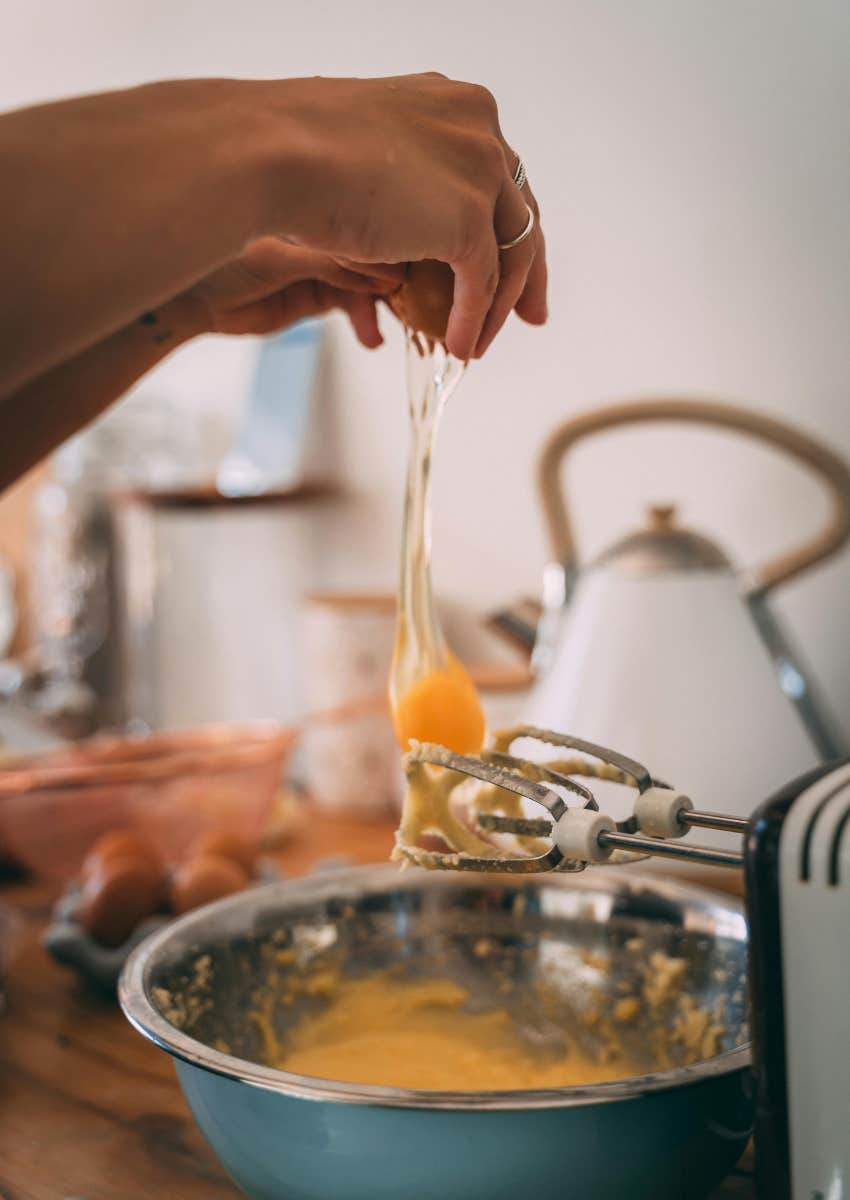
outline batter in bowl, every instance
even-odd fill
[[[385,971],[361,978],[339,981],[333,988],[328,1006],[300,1020],[284,1047],[274,1037],[267,1047],[270,1065],[295,1073],[362,1084],[431,1090],[478,1091],[549,1088],[593,1083],[635,1073],[620,1059],[594,1061],[574,1051],[555,1053],[537,1048],[521,1035],[507,1009],[499,1008],[483,1012],[464,1011],[471,997],[463,987],[449,979],[431,978],[400,980]]]
[[[492,1000],[484,1007],[461,983],[439,974],[410,977],[393,967],[350,978],[343,977],[333,965],[279,977],[274,970],[256,996],[249,1016],[261,1037],[264,1063],[296,1074],[368,1085],[444,1091],[502,1091],[581,1086],[643,1074],[649,1063],[654,1070],[713,1056],[720,1050],[724,1029],[720,1016],[698,1005],[683,984],[686,962],[655,951],[648,956],[641,982],[630,992],[607,998],[590,996],[584,1008],[573,1009],[545,978],[532,987],[535,1011],[521,1021],[507,1002],[512,988],[510,974],[494,974]],[[624,1032],[628,1031],[628,1046],[644,1046],[639,1063],[624,1048]],[[593,954],[588,960],[596,971],[607,971],[607,959]],[[310,1010],[294,1017],[294,1005],[307,996]],[[281,1010],[293,1010],[293,1019],[280,1022]],[[488,940],[482,938],[481,957],[488,956]]]

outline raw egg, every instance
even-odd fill
[[[210,853],[187,860],[177,869],[172,880],[170,896],[171,907],[175,913],[180,914],[243,889],[249,881],[249,874],[232,859]]]
[[[143,857],[115,855],[91,870],[83,885],[80,902],[79,917],[82,924],[97,941],[108,947],[117,947],[125,941],[140,922],[158,911],[163,897],[163,872]]]
[[[435,743],[460,754],[479,753],[484,742],[486,731],[485,717],[475,685],[464,667],[453,655],[449,655],[447,666],[432,671],[410,687],[395,700],[393,714],[396,735],[401,748],[406,751],[410,740]]]
[[[433,341],[442,342],[445,338],[454,292],[454,273],[448,265],[437,260],[424,260],[410,263],[403,284],[386,299],[392,310],[405,326],[422,333]]]
[[[223,858],[236,863],[250,876],[254,875],[255,862],[258,851],[256,839],[252,839],[233,832],[222,830],[213,830],[200,835],[189,851],[188,858],[202,858],[210,855]]]

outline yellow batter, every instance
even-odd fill
[[[468,778],[455,772],[410,761],[406,764],[407,790],[400,825],[396,835],[396,845],[392,855],[394,859],[406,858],[425,866],[431,861],[418,851],[417,843],[423,835],[435,834],[441,837],[452,850],[471,855],[492,857],[497,853],[493,846],[477,836],[470,827],[464,824],[451,813],[450,803],[453,790]]]
[[[480,1091],[562,1087],[616,1079],[636,1073],[623,1061],[594,1062],[577,1054],[534,1049],[520,1034],[505,1009],[476,1013],[462,1011],[470,996],[460,985],[445,979],[398,980],[381,971],[365,978],[338,982],[328,1007],[299,1021],[285,1046],[271,1045],[271,1065],[303,1075],[358,1083],[430,1090]]]

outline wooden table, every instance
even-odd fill
[[[7,986],[7,1011],[0,1019],[0,1200],[236,1200],[241,1193],[230,1183],[198,1132],[180,1091],[169,1059],[133,1031],[113,1003],[89,990],[71,973],[53,964],[40,948],[40,935],[49,914],[55,891],[44,884],[22,883],[3,886],[2,897],[24,915],[24,935]],[[304,874],[323,857],[340,853],[359,863],[386,859],[392,839],[392,826],[321,820],[311,822],[311,830],[279,855],[285,873]],[[746,1158],[712,1200],[753,1200],[752,1178]]]

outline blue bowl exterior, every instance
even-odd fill
[[[230,1175],[253,1200],[526,1200],[703,1200],[736,1163],[747,1143],[751,1129],[750,1074],[746,1069],[643,1096],[600,1104],[544,1109],[482,1111],[392,1108],[304,1099],[266,1090],[175,1060],[181,1086],[202,1132]]]

